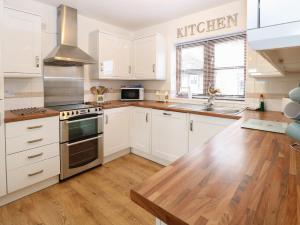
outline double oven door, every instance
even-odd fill
[[[94,167],[99,165],[103,163],[103,114],[90,114],[88,115],[81,115],[71,119],[62,121],[60,123],[60,135],[61,167],[61,174],[60,176],[61,180],[69,177]]]

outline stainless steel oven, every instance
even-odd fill
[[[83,114],[83,110],[79,111],[75,111],[69,112],[69,115],[73,113],[73,117],[60,121],[60,135],[61,167],[61,173],[60,178],[63,179],[67,178],[96,166],[102,164],[103,160],[103,115],[102,111],[98,111],[91,112],[91,109],[85,109]],[[66,114],[67,112],[63,112]]]

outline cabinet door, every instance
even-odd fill
[[[149,109],[134,107],[131,112],[130,129],[131,143],[131,147],[138,151],[139,151],[146,154],[150,154],[151,152],[150,144],[151,132],[151,109]]]
[[[117,41],[117,50],[116,59],[117,67],[116,76],[120,77],[121,78],[129,78],[131,75],[131,54],[132,44],[130,40],[129,40],[118,38]]]
[[[6,159],[5,153],[5,149],[4,130],[4,100],[0,100],[0,197],[6,194],[6,170],[5,157]]]
[[[151,36],[149,37],[141,38],[134,41],[134,74],[137,80],[138,79],[154,79],[155,77],[156,65],[156,38],[155,36]]]
[[[130,147],[129,142],[129,126],[130,114],[130,110],[127,106],[126,108],[120,108],[104,110],[104,156],[108,156]]]
[[[210,139],[217,134],[223,130],[228,126],[234,122],[236,121],[232,119],[227,119],[214,117],[202,116],[194,115],[190,115],[189,136],[189,151],[193,151],[198,149],[202,146]]]
[[[116,68],[116,64],[117,44],[117,40],[113,35],[104,33],[100,33],[99,36],[99,61],[100,73],[100,77],[113,77],[115,76]]]
[[[188,152],[188,133],[187,118],[187,114],[183,113],[179,113],[166,111],[156,110],[152,110],[152,153],[154,156],[172,163],[174,161],[183,155]]]
[[[3,49],[2,56],[3,54],[3,70],[6,76],[18,76],[20,73],[20,77],[27,76],[37,76],[41,75],[41,18],[38,16],[11,9],[4,8],[4,14]]]
[[[298,0],[260,0],[260,23],[261,27],[263,27],[275,25],[292,22],[296,21],[300,21],[300,13],[299,15],[300,7],[300,1]]]

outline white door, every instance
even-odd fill
[[[6,165],[5,161],[6,157],[5,148],[4,129],[4,100],[0,100],[0,196],[2,196],[6,194]]]
[[[3,53],[2,51],[3,59],[3,70],[6,76],[19,76],[16,74],[20,74],[20,76],[37,76],[41,75],[41,17],[31,14],[7,8],[4,8],[3,39]]]
[[[130,112],[130,108],[126,107],[127,108],[120,108],[104,110],[104,156],[108,156],[128,148],[130,147],[129,136],[129,128]]]
[[[172,112],[166,111],[156,110],[152,110],[152,155],[161,159],[165,160],[169,162],[173,162],[174,161],[183,155],[188,152],[188,133],[187,118],[187,114],[183,113]]]
[[[131,111],[130,130],[131,147],[136,151],[138,151],[145,154],[150,154],[151,152],[150,144],[151,136],[151,109],[141,108],[137,107],[133,107]]]
[[[112,77],[116,76],[116,57],[115,59],[117,52],[117,40],[113,35],[104,33],[100,33],[99,36],[99,57],[100,77]]]
[[[156,36],[148,36],[150,37],[146,37],[134,40],[134,74],[136,77],[136,79],[143,79],[148,78],[150,79],[155,78],[156,62]]]
[[[205,116],[195,115],[190,114],[189,129],[189,152],[200,149],[202,146],[214,136],[223,130],[228,126],[237,120],[221,118]]]
[[[260,23],[261,27],[263,27],[275,25],[292,22],[296,21],[300,21],[300,1],[298,0],[260,0]]]
[[[132,42],[129,40],[118,38],[117,40],[117,44],[116,59],[117,67],[116,76],[120,77],[121,78],[128,78],[130,77],[132,72],[131,69],[131,56]]]

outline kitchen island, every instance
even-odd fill
[[[291,149],[289,145],[294,142],[284,134],[280,134],[240,128],[243,121],[249,118],[288,122],[281,113],[273,112],[262,113],[246,111],[241,114],[241,118],[213,138],[203,146],[195,151],[189,153],[157,173],[131,191],[131,199],[159,219],[169,225],[203,225],[213,224],[220,225],[244,225],[248,224],[257,225],[293,225],[300,224],[300,152]]]

